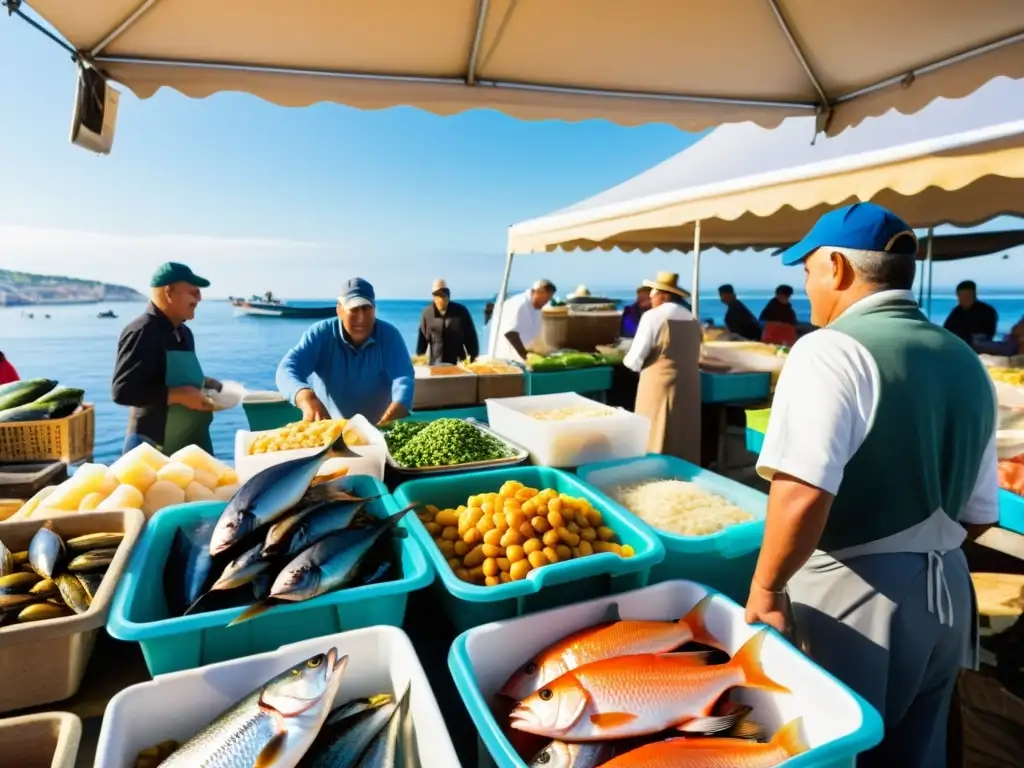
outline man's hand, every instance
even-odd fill
[[[172,388],[168,390],[168,405],[180,405],[194,411],[213,411],[214,405],[207,398],[199,388],[191,386],[181,386]]]
[[[404,418],[410,414],[403,404],[396,402],[392,402],[382,416],[377,425],[378,427],[398,419]]]
[[[295,402],[302,412],[304,421],[312,422],[322,420],[327,420],[331,418],[327,410],[323,404],[311,389],[302,389],[296,395]]]
[[[772,627],[782,634],[787,635],[790,631],[788,618],[789,614],[788,597],[785,593],[767,590],[754,581],[751,585],[750,592],[746,606],[745,620],[749,625],[760,622]]]

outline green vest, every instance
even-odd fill
[[[975,487],[984,452],[995,428],[995,408],[990,380],[974,351],[960,339],[929,321],[912,301],[894,300],[859,310],[854,308],[827,327],[859,341],[875,361],[880,379],[877,408],[866,438],[847,466],[819,546],[823,551],[836,551],[881,539],[920,524],[940,508],[956,521]]]

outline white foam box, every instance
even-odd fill
[[[464,633],[455,640],[448,659],[456,684],[482,740],[479,768],[526,768],[526,762],[518,757],[501,730],[490,708],[504,682],[526,661],[565,636],[606,620],[608,606],[617,604],[621,618],[640,620],[678,620],[709,593],[714,595],[706,613],[706,627],[731,655],[764,627],[747,625],[742,608],[730,599],[699,584],[687,581],[669,581],[650,587],[480,626]],[[762,646],[761,663],[768,677],[791,690],[790,695],[739,688],[732,689],[734,699],[753,707],[752,718],[772,734],[794,718],[802,717],[802,732],[811,750],[787,761],[785,767],[854,768],[856,755],[878,744],[884,732],[881,717],[871,706],[772,630]]]
[[[645,455],[650,428],[650,419],[619,408],[613,408],[575,393],[550,394],[486,400],[488,423],[493,431],[528,450],[533,464],[552,467],[572,467],[598,462],[634,458]],[[565,408],[591,408],[612,411],[611,415],[555,421],[534,419],[530,414]]]
[[[319,653],[325,653],[332,647],[349,658],[334,705],[380,693],[391,693],[398,697],[410,686],[410,709],[421,766],[461,768],[447,728],[419,659],[405,633],[395,627],[373,627],[308,640],[283,646],[276,651],[157,677],[152,681],[128,687],[113,698],[106,708],[93,768],[133,768],[138,752],[172,738],[183,743],[263,682]]]
[[[350,427],[366,438],[367,445],[357,446],[350,446],[354,453],[359,454],[359,458],[332,460],[331,467],[335,469],[342,466],[348,467],[349,474],[369,475],[383,481],[385,459],[387,455],[387,446],[383,434],[363,416],[358,414],[350,419],[346,429]],[[302,458],[315,454],[319,449],[311,448],[271,452],[253,455],[248,454],[250,447],[257,437],[278,430],[270,430],[266,432],[252,432],[245,430],[237,430],[235,442],[235,468],[239,478],[239,483],[243,483],[254,475],[271,466],[291,459]]]

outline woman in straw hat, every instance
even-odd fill
[[[634,340],[624,360],[624,365],[640,374],[635,412],[652,420],[647,448],[649,452],[671,455],[700,465],[701,454],[699,355],[702,335],[699,325],[684,302],[689,294],[679,286],[677,273],[659,272],[655,280],[644,280],[644,286],[651,289],[651,309],[642,314]]]

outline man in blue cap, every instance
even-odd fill
[[[747,605],[747,619],[791,632],[810,656],[869,701],[881,714],[887,727],[882,745],[858,758],[858,766],[945,767],[947,715],[959,668],[975,663],[976,611],[971,581],[961,546],[965,538],[975,538],[998,520],[995,396],[990,379],[972,350],[954,335],[930,322],[915,304],[912,291],[918,242],[910,226],[886,209],[868,202],[825,213],[805,238],[782,254],[785,265],[803,264],[815,331],[795,343],[779,381],[757,471],[771,482],[764,538]],[[792,627],[786,616],[792,600]]]
[[[381,423],[406,416],[411,411],[414,389],[414,373],[408,349],[398,330],[392,324],[375,319],[375,291],[369,282],[359,277],[349,280],[338,299],[337,318],[322,321],[309,328],[296,346],[283,357],[277,371],[276,381],[279,391],[301,410],[306,421],[332,418],[349,418],[360,413],[372,423]]]
[[[193,443],[209,452],[213,450],[209,430],[212,419],[213,404],[204,393],[204,389],[220,390],[220,382],[205,376],[196,354],[193,334],[185,323],[194,319],[197,306],[202,299],[201,289],[209,287],[209,281],[197,275],[184,264],[169,262],[158,267],[151,279],[150,302],[145,312],[126,326],[120,336],[112,383],[112,398],[115,403],[131,407],[125,451],[144,441],[153,444],[169,455]]]

